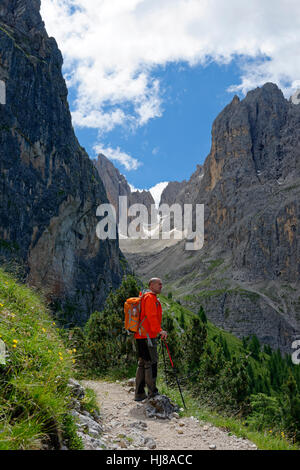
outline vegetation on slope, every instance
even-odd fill
[[[0,269],[0,335],[6,346],[7,355],[5,364],[0,365],[0,420],[1,424],[0,449],[26,449],[59,448],[63,440],[68,443],[69,448],[81,448],[82,444],[76,434],[76,427],[69,413],[70,401],[68,381],[74,373],[74,362],[78,363],[78,373],[85,377],[106,376],[122,377],[134,375],[136,367],[136,352],[134,339],[123,330],[123,306],[126,298],[138,295],[140,288],[134,277],[128,276],[117,291],[111,292],[102,311],[93,313],[84,328],[77,328],[61,334],[46,307],[42,298],[31,289],[19,284],[8,274]],[[282,357],[278,351],[272,351],[267,346],[262,350],[257,338],[245,338],[241,341],[232,335],[219,329],[209,322],[200,304],[198,314],[194,314],[172,299],[172,293],[168,297],[160,296],[163,306],[163,327],[169,332],[168,345],[185,394],[188,410],[184,412],[212,422],[238,435],[250,438],[261,448],[283,449],[295,447],[300,439],[300,368],[292,364],[289,357]],[[159,388],[180,403],[180,398],[166,351],[165,360],[160,347],[159,352]],[[62,336],[69,347],[64,346]]]
[[[81,448],[81,442],[76,435],[74,422],[68,412],[70,401],[68,381],[73,374],[74,352],[66,349],[60,337],[56,326],[41,297],[31,289],[17,283],[12,276],[0,269],[0,339],[4,342],[6,350],[6,360],[1,360],[0,368],[0,449],[26,449],[59,448],[63,440],[67,443],[70,448]]]
[[[300,367],[292,364],[290,357],[282,357],[279,351],[273,351],[267,347],[262,350],[256,337],[246,338],[242,341],[214,326],[206,318],[204,311],[200,304],[198,314],[194,314],[169,297],[160,296],[163,306],[163,326],[168,332],[168,343],[174,363],[182,385],[198,406],[200,413],[207,409],[227,419],[242,423],[250,431],[274,436],[275,442],[288,439],[290,443],[300,441]],[[134,340],[123,330],[123,306],[126,298],[138,295],[139,287],[133,277],[128,276],[117,291],[110,294],[103,311],[94,313],[83,330],[78,330],[72,337],[80,351],[80,361],[84,375],[95,376],[108,375],[121,377],[127,374],[134,375],[136,364],[136,354]],[[172,390],[176,390],[176,382],[166,354],[166,367],[163,362],[162,348],[159,351],[161,375],[166,368],[167,381]]]

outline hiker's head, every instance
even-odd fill
[[[150,290],[156,294],[158,294],[161,292],[162,288],[162,282],[160,278],[151,278],[149,281],[148,285]]]

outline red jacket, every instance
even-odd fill
[[[138,330],[133,336],[137,339],[147,338],[147,332],[150,338],[156,338],[158,334],[162,331],[161,325],[162,317],[162,306],[155,293],[151,292],[146,292],[143,296],[141,303],[141,308],[140,323],[143,321],[141,328],[141,335]]]

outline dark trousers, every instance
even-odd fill
[[[151,339],[152,346],[148,346],[147,339],[137,339],[136,341],[138,353],[138,365],[136,375],[136,381],[135,398],[146,398],[145,389],[145,385],[147,385],[148,391],[148,395],[151,396],[155,395],[158,391],[156,387],[157,369],[158,356],[157,353],[157,339]]]

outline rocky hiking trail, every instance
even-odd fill
[[[95,391],[100,409],[102,431],[101,440],[106,449],[115,450],[147,450],[151,449],[164,450],[253,450],[257,449],[256,445],[249,441],[235,436],[206,422],[201,422],[194,417],[181,417],[175,412],[171,412],[168,419],[161,419],[156,416],[152,417],[147,417],[147,401],[139,403],[134,401],[134,379],[130,379],[123,382],[112,382],[88,380],[83,381],[83,385]]]

